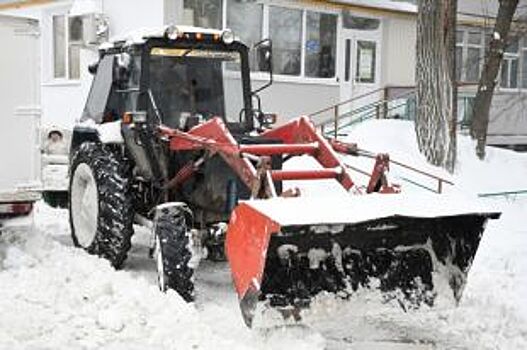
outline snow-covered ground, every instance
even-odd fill
[[[261,325],[250,331],[244,326],[226,263],[203,263],[197,278],[198,297],[195,305],[186,304],[176,293],[161,294],[157,289],[154,263],[147,258],[148,233],[141,229],[136,230],[134,245],[123,271],[116,271],[106,262],[71,246],[67,211],[52,209],[41,203],[37,207],[34,227],[23,232],[3,234],[0,239],[0,349],[152,349],[473,349],[527,349],[527,227],[524,222],[527,211],[527,196],[514,198],[484,200],[504,212],[502,218],[489,223],[472,268],[462,302],[458,308],[446,310],[425,310],[409,313],[378,303],[378,299],[360,295],[346,303],[322,296],[305,315],[301,324],[283,321],[271,312],[267,312]],[[449,178],[456,184],[456,188],[446,188],[449,193],[461,192],[470,199],[481,193],[527,189],[527,155],[492,149],[483,163],[474,157],[472,141],[461,137],[458,169],[453,176],[428,165],[417,151],[411,123],[402,121],[369,121],[352,129],[348,138],[359,143],[361,148],[378,152],[390,151],[392,158]],[[423,192],[421,188],[406,182],[405,177],[433,188],[435,184],[426,179],[393,167],[391,177],[408,191]],[[367,168],[371,163],[348,158],[348,163]]]

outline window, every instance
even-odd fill
[[[456,78],[461,81],[472,82],[477,82],[479,79],[483,62],[486,36],[484,31],[472,28],[461,30],[456,31]]]
[[[518,38],[513,37],[509,41],[504,53],[501,69],[501,73],[500,86],[506,88],[518,88],[518,68],[519,52],[518,54],[519,45]]]
[[[376,55],[376,43],[372,41],[364,41],[358,40],[357,43],[356,71],[355,78],[357,82],[364,83],[375,83]]]
[[[348,11],[343,11],[343,27],[347,29],[366,30],[377,30],[380,26],[380,20],[378,19],[354,16]]]
[[[232,29],[243,42],[250,47],[260,41],[262,37],[263,5],[257,3],[253,0],[229,0],[227,3],[227,28]],[[252,70],[256,70],[256,56],[253,50],[250,60],[250,66]]]
[[[293,75],[300,75],[301,69],[302,35],[302,10],[282,8],[283,7],[269,6],[269,34],[273,42],[273,69],[276,74]]]
[[[462,70],[463,60],[463,34],[465,34],[461,31],[456,31],[456,45],[455,50],[456,72],[456,80],[459,80],[458,81],[462,80],[462,74],[463,68]]]
[[[54,64],[54,78],[66,78],[66,47],[65,16],[53,16],[53,50],[54,54],[53,58]]]
[[[523,37],[522,54],[522,88],[527,89],[527,37],[525,37],[524,39]]]
[[[307,12],[306,33],[305,52],[306,50],[305,63],[305,75],[309,77],[331,78],[335,76],[336,35],[336,30],[337,16],[335,15],[312,12]]]
[[[336,69],[337,24],[338,16],[334,14],[304,10],[299,8],[291,8],[274,5],[268,5],[267,1],[259,0],[183,0],[183,16],[182,23],[196,26],[218,28],[226,27],[231,29],[246,45],[251,46],[258,42],[263,38],[271,38],[273,43],[273,70],[276,75],[301,76],[313,78],[334,78]],[[379,20],[358,17],[351,20],[356,22],[354,26],[369,30],[379,28]],[[250,67],[252,71],[258,71],[256,52],[250,51]],[[236,67],[230,63],[226,65],[231,71]],[[222,14],[225,10],[225,20]]]
[[[351,72],[350,71],[351,51],[351,41],[350,39],[346,39],[345,46],[345,81],[348,82],[350,81]]]
[[[184,0],[183,19],[184,24],[196,26],[200,27],[222,29],[222,0]]]
[[[83,21],[81,16],[68,17],[64,15],[52,16],[53,42],[53,78],[60,79],[80,79],[80,49],[83,45]]]

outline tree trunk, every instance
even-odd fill
[[[453,172],[455,167],[457,151],[457,136],[458,114],[458,83],[456,77],[456,53],[455,49],[456,45],[457,12],[458,0],[449,0],[446,5],[447,7],[447,28],[445,28],[447,39],[447,45],[446,49],[448,53],[447,62],[447,66],[450,67],[449,74],[452,87],[452,104],[451,117],[449,121],[450,139],[449,152],[447,162],[447,167],[450,172]]]
[[[485,149],[489,119],[489,113],[493,95],[496,84],[496,80],[500,67],[506,45],[506,40],[508,36],[512,20],[518,4],[518,0],[500,0],[499,8],[489,49],[486,55],[485,62],[474,103],[473,118],[471,125],[471,135],[477,142],[476,153],[481,160],[485,157]]]
[[[448,0],[443,1],[429,0],[418,0],[417,34],[416,91],[417,103],[417,112],[415,125],[419,149],[431,164],[443,167],[452,172],[454,168],[456,151],[455,144],[455,135],[454,98],[455,84],[453,84],[454,70],[452,70],[454,59],[453,48],[455,29],[451,23],[456,19],[451,16],[456,13],[456,1]]]

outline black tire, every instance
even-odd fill
[[[159,288],[164,292],[169,289],[175,290],[185,301],[190,302],[194,301],[194,284],[193,280],[194,268],[188,265],[192,260],[191,239],[191,233],[188,228],[190,224],[188,215],[189,211],[187,207],[170,207],[172,208],[159,209],[155,221],[155,231],[156,243],[155,256],[157,263]]]
[[[72,237],[74,245],[85,249],[88,253],[100,256],[110,261],[115,268],[121,267],[131,246],[131,237],[133,233],[133,224],[134,212],[130,188],[129,169],[128,164],[118,155],[110,150],[108,146],[97,143],[88,142],[82,144],[72,158],[70,173],[69,203],[70,211],[70,224]],[[91,175],[95,182],[98,203],[92,204],[98,209],[96,213],[96,227],[93,238],[86,242],[79,240],[73,216],[82,214],[73,212],[84,203],[72,205],[76,199],[73,198],[80,190],[72,191],[72,187],[76,177],[81,176],[76,174],[77,170],[82,168],[86,171],[86,166],[92,171]]]

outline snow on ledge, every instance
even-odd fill
[[[386,0],[334,0],[335,3],[339,3],[349,5],[354,5],[364,7],[402,12],[417,14],[417,6],[406,2],[402,2]]]

